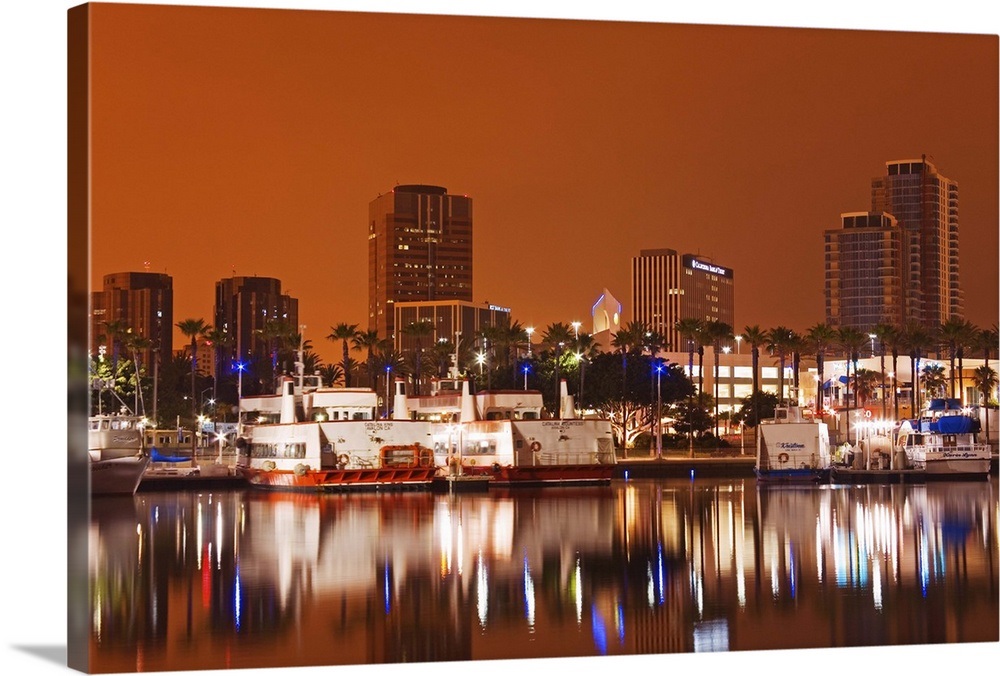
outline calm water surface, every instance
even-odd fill
[[[91,526],[92,671],[109,672],[386,663],[998,641],[998,481],[896,486],[772,488],[743,480],[636,480],[603,487],[498,490],[476,494],[289,495],[247,491],[140,493],[133,498],[95,498]]]

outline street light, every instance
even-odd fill
[[[525,363],[522,368],[524,379],[524,390],[527,391],[527,379],[530,368],[529,364]]]
[[[236,363],[236,369],[238,373],[238,399],[242,399],[242,379],[243,373],[246,368],[246,364],[241,361]]]
[[[529,357],[532,353],[532,336],[535,330],[533,327],[528,327],[525,329],[528,339],[528,347]]]
[[[870,339],[871,343],[871,357],[875,357],[875,353],[874,342],[877,335],[873,333],[869,333],[868,335]]]
[[[740,352],[740,347],[743,336],[741,335],[737,335],[734,337],[737,345],[737,354],[741,353]]]

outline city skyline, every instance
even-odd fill
[[[604,288],[628,299],[630,261],[640,250],[670,247],[723,263],[740,276],[734,327],[785,325],[800,330],[824,320],[823,234],[845,213],[869,202],[868,182],[884,173],[885,163],[925,155],[961,187],[961,267],[966,319],[985,327],[997,322],[997,46],[996,36],[613,22],[177,7],[97,5],[93,26],[93,285],[106,273],[147,270],[173,276],[176,320],[212,316],[213,284],[224,277],[257,275],[281,279],[284,292],[298,298],[306,337],[326,361],[337,361],[337,346],[324,338],[338,322],[367,325],[367,211],[369,202],[399,184],[435,184],[476,201],[474,303],[501,303],[525,326],[589,320],[589,310]],[[128,241],[127,253],[104,242]],[[920,61],[900,55],[933,54]]]

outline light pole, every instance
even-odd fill
[[[556,418],[561,419],[560,383],[559,376],[559,360],[564,346],[564,342],[559,342],[555,362],[555,402]]]
[[[743,336],[741,335],[735,335],[734,338],[736,342],[737,346],[737,354],[740,354],[740,347]]]
[[[522,366],[524,381],[524,390],[527,391],[527,380],[530,367],[527,363]]]
[[[730,380],[729,395],[727,398],[729,401],[727,412],[726,431],[727,435],[731,434],[731,422],[733,405],[732,404],[732,394],[733,372],[733,366],[730,364]],[[725,355],[729,355],[731,352],[731,346],[724,346],[722,349]]]
[[[236,363],[236,367],[238,374],[238,399],[242,399],[242,381],[243,373],[247,365],[241,361]]]
[[[875,358],[875,353],[874,342],[877,335],[873,333],[869,333],[868,335],[870,339],[871,343],[871,357]]]
[[[385,368],[386,374],[386,393],[384,405],[384,418],[389,419],[390,403],[390,385],[392,366],[387,364]]]
[[[577,362],[579,374],[578,401],[581,419],[583,415],[583,356],[582,352],[578,351],[575,354]]]
[[[662,421],[661,398],[661,376],[663,368],[663,363],[658,363],[656,368],[657,374],[657,405],[656,434],[656,448],[657,460],[662,459]]]
[[[532,336],[535,330],[533,327],[527,327],[525,330],[528,340],[528,349],[529,357],[531,356],[533,351],[532,342]]]

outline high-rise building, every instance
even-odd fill
[[[427,185],[400,185],[369,203],[369,328],[376,330],[380,338],[392,337],[395,332],[395,315],[393,304],[397,302],[457,300],[471,302],[473,295],[473,226],[472,200],[468,196],[448,194],[446,188]]]
[[[216,283],[214,315],[216,328],[229,335],[229,343],[222,352],[220,373],[227,374],[233,367],[233,359],[242,362],[267,358],[271,350],[266,331],[270,323],[279,322],[292,331],[298,331],[298,299],[282,293],[280,280],[267,277],[247,277],[239,276],[221,280]]]
[[[148,340],[149,346],[136,350],[141,367],[151,373],[154,355],[159,355],[161,364],[168,362],[172,353],[173,323],[173,303],[172,278],[167,274],[144,272],[122,272],[103,276],[103,290],[91,292],[90,333],[90,354],[111,356],[116,346],[112,338],[113,329],[117,328],[123,332],[117,343],[118,351],[125,350],[119,357],[125,359],[133,359],[132,351],[125,348],[124,339],[127,334]]]
[[[451,300],[441,301],[402,301],[393,304],[395,314],[394,323],[397,329],[393,345],[397,351],[405,351],[415,349],[417,338],[406,334],[405,328],[411,324],[426,322],[433,328],[423,340],[422,346],[425,350],[430,345],[439,341],[456,342],[459,333],[463,341],[471,341],[480,330],[488,326],[510,325],[510,308],[488,303],[475,304],[463,301]]]
[[[870,330],[878,322],[893,323],[914,320],[932,328],[954,317],[962,318],[964,310],[964,298],[959,279],[959,236],[958,185],[940,174],[934,164],[924,156],[919,159],[886,161],[886,174],[871,180],[871,208],[868,213],[842,215],[842,231],[826,231],[826,302],[828,323]]]
[[[886,213],[857,212],[841,214],[841,228],[825,230],[825,282],[826,322],[833,326],[849,326],[867,332],[879,324],[899,325],[906,315],[903,289],[905,236],[894,217]]]
[[[680,255],[673,249],[640,250],[640,256],[632,258],[632,309],[633,319],[660,333],[666,338],[671,349],[681,349],[681,339],[675,327],[679,320],[692,318],[707,321],[717,321],[732,325],[734,321],[734,271],[692,254]]]
[[[918,159],[886,161],[886,175],[872,180],[872,211],[888,213],[895,217],[906,235],[904,246],[905,263],[903,285],[906,318],[917,319],[927,326],[935,327],[953,317],[962,318],[964,311],[964,298],[959,281],[959,223],[958,184],[939,174],[934,164],[924,156]]]

